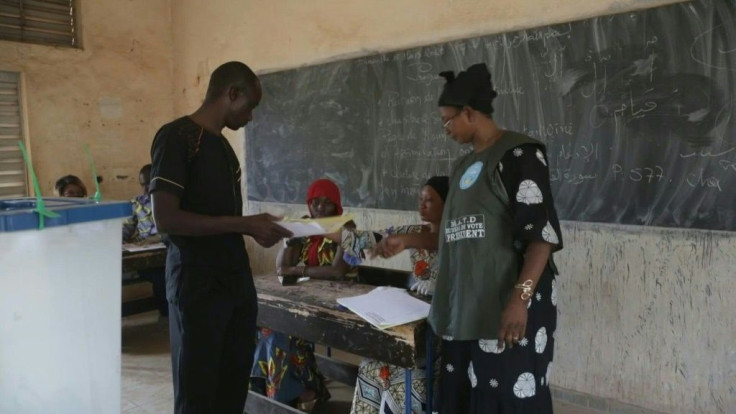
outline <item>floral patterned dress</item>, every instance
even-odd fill
[[[143,194],[137,196],[131,200],[133,214],[123,223],[123,229],[124,241],[142,241],[150,237],[157,235],[158,233],[153,217],[151,198],[148,194]]]
[[[406,393],[404,368],[379,361],[370,359],[364,359],[360,366],[351,409],[351,414],[393,414],[404,413],[405,399]],[[371,248],[384,237],[393,234],[401,234],[420,233],[424,230],[422,225],[409,225],[396,228],[390,228],[381,232],[359,231],[344,231],[342,246],[345,252],[345,261],[354,265],[360,264],[361,250]],[[437,276],[436,270],[433,264],[437,253],[421,249],[409,249],[412,266],[412,272],[408,287],[420,280],[435,280]],[[412,384],[411,391],[412,411],[416,413],[424,413],[426,401],[426,374],[424,369],[413,369],[412,374]]]
[[[251,390],[283,403],[288,404],[296,400],[305,390],[315,390],[318,400],[326,400],[331,397],[325,385],[325,379],[318,369],[314,353],[314,344],[306,340],[270,330],[266,328],[260,328],[257,333],[257,342],[251,374]],[[317,254],[320,266],[330,266],[334,261],[338,245],[327,239],[318,240],[319,245]],[[300,263],[306,263],[309,248],[314,240],[309,238],[296,238],[288,241],[286,246],[297,246],[301,244]]]

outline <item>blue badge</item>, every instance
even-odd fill
[[[464,190],[467,189],[473,185],[479,177],[483,167],[483,163],[481,161],[477,161],[469,167],[462,176],[459,184],[460,188]]]

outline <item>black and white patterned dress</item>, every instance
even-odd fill
[[[556,320],[557,290],[553,265],[548,265],[541,277],[529,303],[526,333],[517,346],[509,349],[498,347],[497,337],[468,341],[455,341],[448,337],[443,338],[441,369],[439,375],[443,377],[442,385],[433,409],[434,413],[451,414],[458,412],[479,414],[508,413],[552,413],[552,402],[549,387],[552,365]],[[553,252],[562,248],[559,223],[552,199],[547,160],[542,148],[534,144],[523,144],[505,152],[497,168],[507,193],[514,224],[515,248],[523,253],[531,241],[545,241],[554,245]]]

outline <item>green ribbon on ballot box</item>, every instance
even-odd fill
[[[36,199],[36,209],[34,210],[39,216],[39,222],[38,227],[40,231],[45,228],[45,218],[54,218],[59,217],[59,214],[45,208],[45,206],[38,180],[24,144],[22,141],[17,141],[20,148],[26,165],[32,182]]]

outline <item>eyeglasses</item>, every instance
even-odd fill
[[[461,111],[458,112],[447,120],[443,125],[443,128],[448,128],[454,119],[455,118],[463,112]]]

